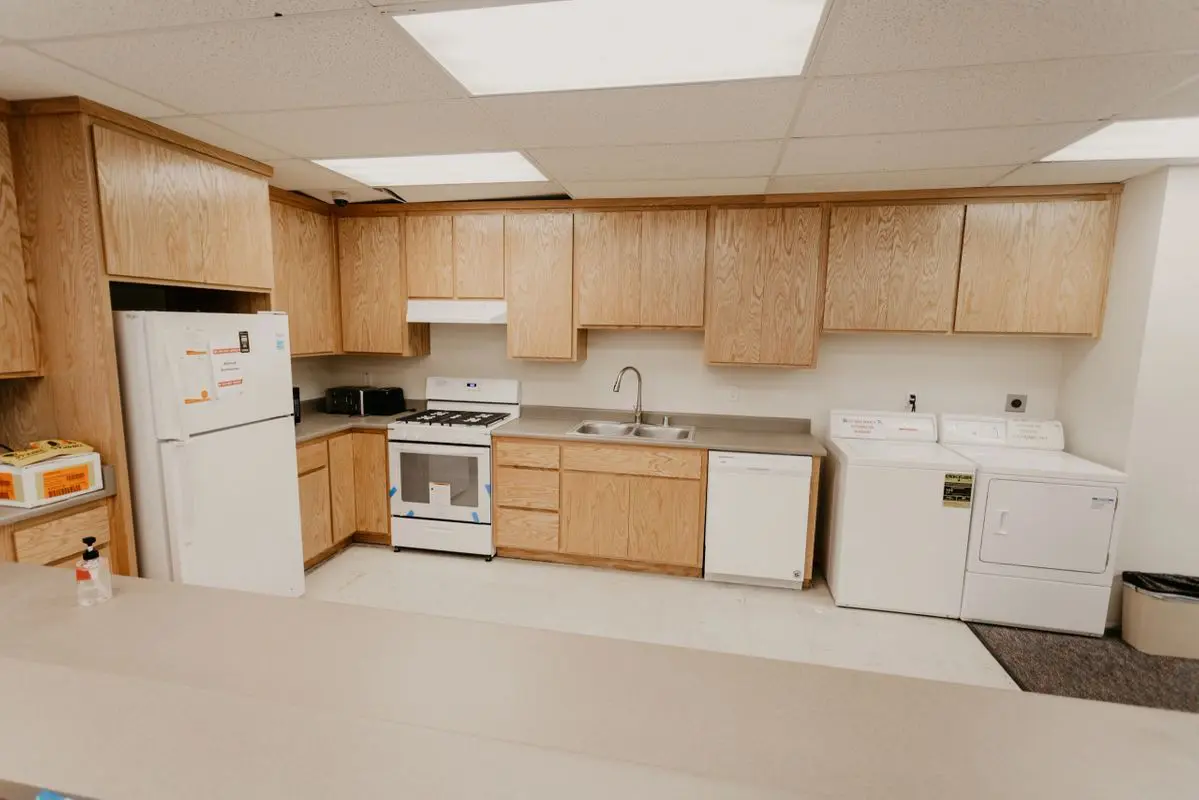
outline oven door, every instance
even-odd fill
[[[490,447],[478,446],[391,441],[389,459],[391,477],[391,512],[392,516],[489,524],[491,520],[491,502]]]

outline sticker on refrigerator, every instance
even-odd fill
[[[244,390],[245,375],[243,354],[249,353],[248,332],[240,332],[238,344],[213,342],[211,350],[212,354],[212,368],[216,382],[216,392],[218,399],[242,394]]]
[[[451,484],[447,482],[437,482],[429,481],[429,504],[435,506],[447,506],[451,504]]]
[[[184,348],[183,356],[179,361],[179,378],[181,392],[184,404],[192,404],[212,401],[214,392],[213,369],[210,347],[207,343],[193,341]]]
[[[947,473],[944,478],[943,489],[943,506],[950,508],[969,508],[971,504],[973,482],[974,478],[973,474]]]

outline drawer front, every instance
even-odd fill
[[[567,470],[692,479],[700,479],[705,451],[694,449],[588,444],[563,444],[562,449],[562,467]]]
[[[51,564],[80,553],[85,549],[80,539],[89,536],[96,537],[97,545],[108,544],[110,537],[108,512],[106,503],[89,510],[18,530],[13,533],[16,558],[19,563]]]
[[[495,442],[495,461],[497,466],[514,466],[547,469],[557,469],[559,465],[559,445],[525,440],[500,439]]]
[[[494,522],[495,542],[498,547],[507,547],[554,552],[558,552],[559,515],[552,512],[496,508]]]
[[[301,445],[297,447],[297,458],[298,470],[297,474],[301,475],[327,466],[328,457],[327,444],[324,440],[319,442]]]
[[[559,507],[559,472],[555,471],[507,467],[497,467],[494,483],[495,489],[495,502],[499,505],[519,508],[557,511]]]

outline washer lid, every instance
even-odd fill
[[[931,442],[911,442],[858,439],[832,439],[833,444],[845,454],[848,464],[852,465],[919,468],[958,472],[974,473],[974,465],[971,461],[938,444]]]
[[[1003,474],[1061,478],[1073,478],[1121,484],[1125,479],[1124,473],[1065,452],[1000,446],[974,446],[954,445],[949,448],[964,456],[977,465],[980,471]]]

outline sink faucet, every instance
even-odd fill
[[[636,403],[634,409],[634,420],[635,424],[642,424],[642,376],[638,369],[632,366],[625,366],[620,371],[614,383],[612,392],[619,392],[621,387],[622,380],[626,372],[631,371],[637,376],[637,392]]]

